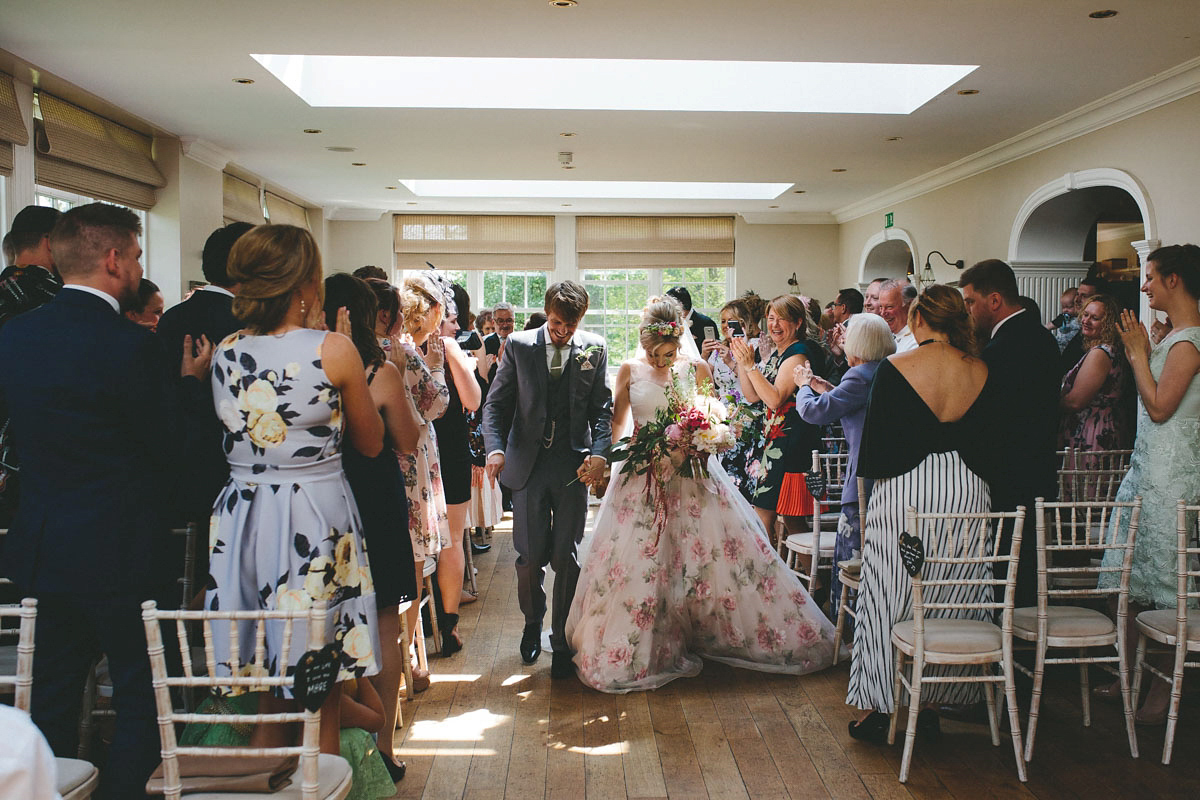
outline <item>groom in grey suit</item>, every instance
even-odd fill
[[[586,519],[588,486],[602,477],[611,440],[612,397],[607,378],[607,352],[603,337],[576,330],[590,302],[585,288],[570,280],[551,285],[545,296],[546,323],[542,327],[510,335],[483,409],[483,431],[488,454],[485,470],[492,481],[498,476],[513,492],[513,540],[517,554],[518,599],[526,621],[519,651],[525,663],[532,664],[540,653],[542,623],[546,609],[545,568],[548,563],[555,571],[552,605],[552,677],[567,677],[574,671],[564,629],[580,571],[577,554]]]

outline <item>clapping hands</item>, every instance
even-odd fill
[[[1135,356],[1148,359],[1151,347],[1150,339],[1145,327],[1131,310],[1123,310],[1118,320],[1118,327],[1127,357],[1132,361]]]
[[[202,334],[197,341],[193,339],[191,335],[185,335],[183,339],[181,368],[180,373],[182,377],[191,376],[203,380],[209,369],[215,346]]]

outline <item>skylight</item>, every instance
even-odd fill
[[[651,199],[734,199],[738,200],[773,199],[791,187],[789,183],[654,182],[636,181],[488,180],[418,180],[408,179],[399,181],[415,195],[423,197],[526,198],[556,198],[601,199],[626,198]]]
[[[977,68],[969,65],[541,58],[479,58],[252,54],[257,61],[308,104],[315,107],[367,107],[659,111],[702,111],[909,114]]]

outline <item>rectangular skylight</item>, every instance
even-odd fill
[[[479,58],[252,54],[254,58],[307,103],[315,107],[359,107],[739,112],[779,112],[909,114],[977,68],[970,65],[543,58]]]
[[[791,187],[791,183],[738,183],[690,182],[521,180],[422,180],[404,179],[399,182],[417,196],[447,198],[463,197],[484,198],[541,198],[596,199],[631,198],[646,199],[698,199],[753,200],[773,199]]]

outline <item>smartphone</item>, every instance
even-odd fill
[[[711,340],[717,338],[715,326],[704,326],[704,340]]]
[[[462,349],[469,351],[477,350],[483,346],[482,341],[477,332],[473,330],[460,330],[455,339]]]
[[[739,337],[744,336],[742,324],[739,320],[733,319],[726,322],[726,326],[729,332],[730,336]]]

